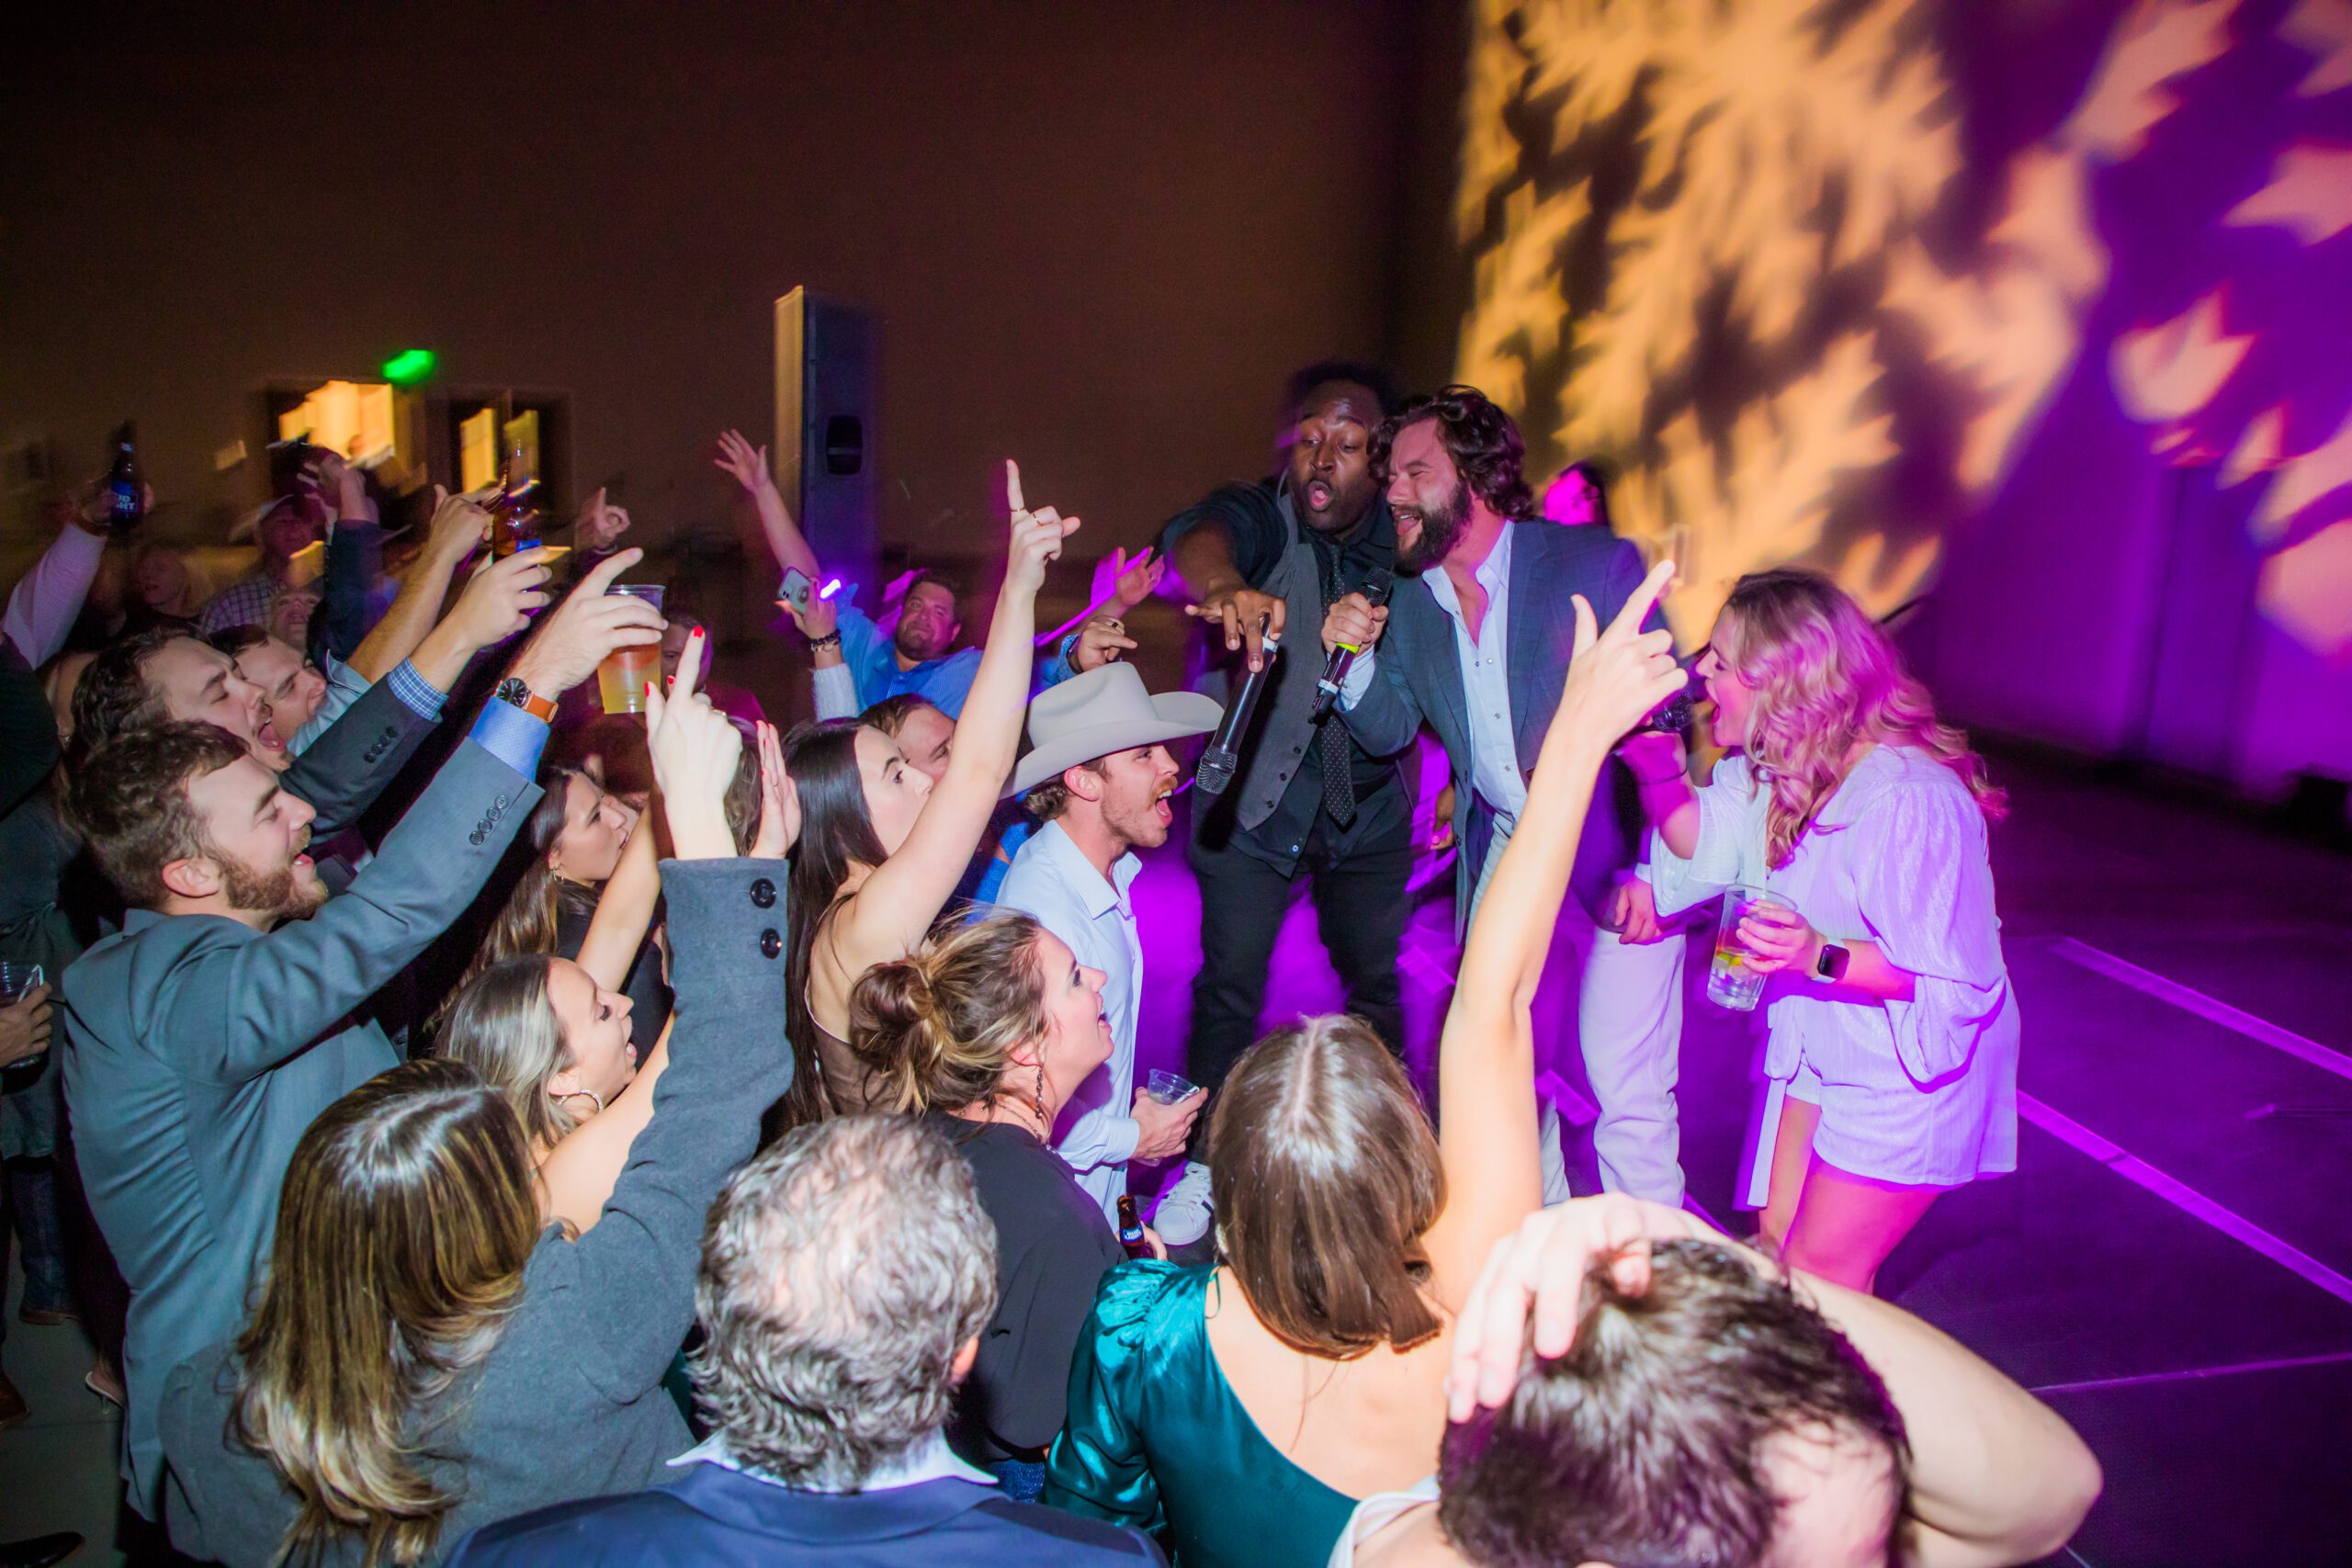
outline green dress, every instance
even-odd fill
[[[1066,1427],[1051,1450],[1044,1501],[1074,1513],[1158,1532],[1177,1568],[1322,1568],[1358,1502],[1306,1474],[1267,1440],[1228,1385],[1207,1342],[1206,1314],[1218,1291],[1213,1269],[1131,1261],[1105,1275],[1072,1365]]]

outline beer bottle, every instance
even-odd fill
[[[492,505],[491,545],[493,557],[503,558],[540,546],[541,519],[533,493],[537,483],[526,473],[522,443],[517,439],[510,445],[502,491]]]
[[[146,510],[144,480],[136,457],[134,426],[128,419],[118,428],[114,437],[115,455],[107,481],[107,525],[116,532],[125,532],[139,524]]]
[[[1132,1195],[1122,1193],[1117,1200],[1118,1240],[1129,1258],[1150,1259],[1154,1255]]]

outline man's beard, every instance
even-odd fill
[[[1131,807],[1106,808],[1103,818],[1104,825],[1131,849],[1152,849],[1166,842],[1170,826],[1159,820],[1157,795]]]
[[[910,661],[924,662],[942,656],[948,650],[944,648],[933,646],[927,634],[911,634],[910,628],[901,626],[894,637],[894,647],[899,654]]]
[[[1452,497],[1441,509],[1421,513],[1419,536],[1409,547],[1400,544],[1396,557],[1396,570],[1408,574],[1419,574],[1440,563],[1466,530],[1470,521],[1471,504],[1466,482],[1457,478]]]
[[[258,873],[229,856],[214,855],[223,877],[223,890],[234,909],[282,919],[298,919],[309,917],[326,900],[327,889],[315,880],[305,886],[298,882],[296,870],[291,864],[271,873]]]

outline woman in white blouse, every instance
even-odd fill
[[[1786,569],[1747,576],[1733,588],[1698,668],[1713,705],[1713,738],[1730,750],[1703,789],[1688,784],[1679,737],[1640,735],[1624,748],[1657,832],[1649,871],[1662,915],[1743,885],[1764,887],[1781,907],[1762,904],[1739,928],[1751,969],[1767,975],[1769,1098],[1746,1201],[1763,1208],[1760,1240],[1792,1267],[1867,1292],[1882,1262],[1944,1190],[2015,1168],[2018,1012],[2001,953],[1986,843],[1986,820],[2002,815],[2003,801],[1961,732],[1936,720],[1931,701],[1877,625],[1825,577]]]

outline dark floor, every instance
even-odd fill
[[[2352,1562],[2352,856],[2281,837],[2225,807],[2140,790],[2046,757],[1996,756],[2014,809],[1992,840],[2007,955],[2024,1014],[2019,1170],[1946,1197],[1885,1266],[1881,1289],[2045,1395],[2089,1440],[2107,1471],[2106,1494],[2059,1563],[2109,1568],[2269,1568]],[[1694,1204],[1742,1230],[1731,1201],[1749,1111],[1750,1021],[1703,1000],[1694,942],[1681,1073],[1684,1162]],[[1197,949],[1197,895],[1173,848],[1156,858],[1139,886],[1148,958],[1141,1054],[1148,1066],[1179,1066]],[[1415,912],[1404,969],[1414,1059],[1425,1070],[1454,957],[1442,883]],[[1333,1009],[1340,995],[1302,899],[1277,950],[1269,1015]],[[1561,951],[1536,1010],[1577,1117],[1571,954]]]

